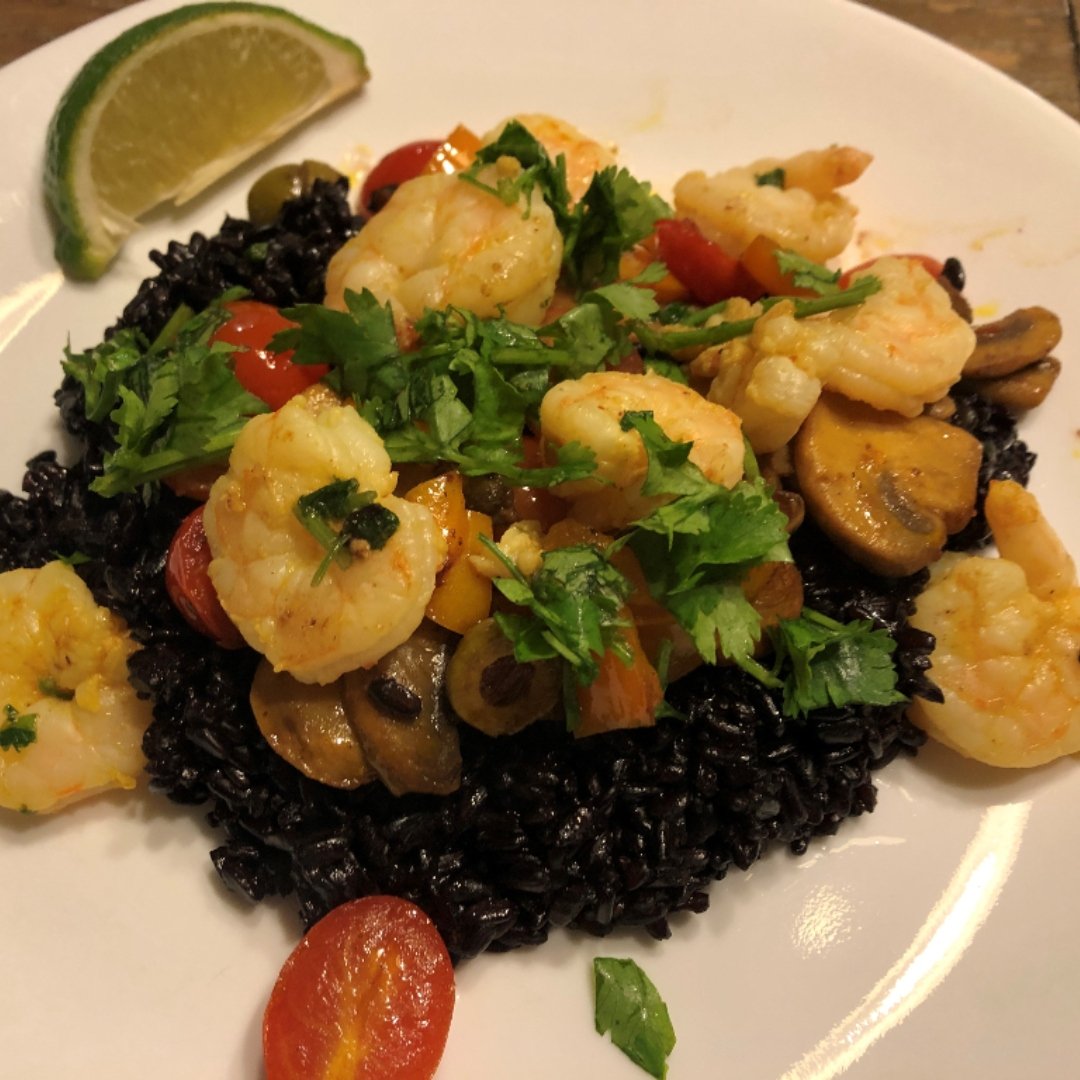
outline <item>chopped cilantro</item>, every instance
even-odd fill
[[[594,959],[595,1028],[598,1034],[610,1033],[612,1042],[649,1075],[661,1080],[668,1074],[668,1058],[677,1042],[667,1007],[655,986],[637,963],[630,959],[598,957]]]
[[[671,210],[661,198],[652,192],[650,184],[635,179],[627,170],[611,166],[596,172],[581,200],[571,206],[563,154],[552,161],[539,141],[518,121],[509,122],[494,142],[478,150],[474,165],[461,175],[461,179],[488,190],[512,206],[538,188],[552,211],[557,226],[564,239],[563,268],[570,281],[580,288],[615,281],[621,254],[645,238],[659,219],[671,216]],[[500,178],[493,187],[481,181],[478,174],[483,166],[508,156],[516,159],[523,169],[516,178]]]
[[[805,607],[798,619],[783,620],[770,634],[776,653],[775,671],[785,666],[790,668],[784,680],[784,711],[789,715],[804,715],[814,709],[852,704],[888,705],[906,700],[896,689],[896,671],[891,658],[896,643],[885,631],[876,629],[867,621],[857,621],[844,624]]]
[[[0,725],[0,750],[22,751],[35,742],[37,738],[37,715],[32,713],[20,714],[12,704],[5,704],[3,711],[3,721]]]
[[[362,542],[375,551],[384,547],[398,527],[399,519],[391,510],[377,503],[375,491],[360,491],[357,479],[336,479],[321,488],[299,498],[293,508],[295,516],[327,552],[312,578],[312,586],[319,585],[333,562],[343,569],[351,565],[352,557],[350,546],[353,542]],[[342,523],[337,529],[334,522]]]
[[[648,413],[627,412],[620,423],[625,430],[637,430],[648,453],[648,468],[642,490],[645,495],[672,495],[677,496],[635,523],[627,541],[642,567],[652,595],[670,611],[689,634],[703,659],[715,664],[719,652],[760,676],[766,673],[751,658],[760,633],[760,618],[743,593],[740,583],[749,565],[785,554],[786,520],[761,481],[742,481],[730,490],[712,482],[689,460],[690,444],[671,441]]]
[[[785,170],[780,166],[760,174],[755,174],[755,182],[757,186],[771,186],[781,189],[785,188],[786,178]]]
[[[527,421],[535,416],[554,369],[573,376],[594,370],[625,347],[615,335],[618,319],[612,302],[604,296],[572,310],[567,317],[539,332],[503,318],[483,319],[455,308],[427,313],[415,324],[420,346],[405,354],[398,346],[390,312],[367,291],[361,294],[346,292],[347,312],[332,311],[319,305],[304,305],[284,312],[300,325],[275,337],[275,347],[295,348],[294,362],[331,364],[330,382],[353,397],[361,414],[376,428],[394,462],[452,462],[466,475],[500,474],[520,486],[541,487],[588,476],[594,470],[594,455],[576,443],[561,448],[551,464],[537,469],[524,469],[521,437]]]
[[[740,588],[746,569],[759,562],[791,560],[786,538],[786,521],[757,470],[752,454],[748,454],[747,478],[729,490],[711,483],[689,459],[690,444],[670,441],[649,413],[627,412],[620,422],[625,430],[634,429],[640,434],[648,455],[648,468],[642,490],[647,495],[667,494],[677,496],[636,523],[626,539],[642,567],[652,595],[668,609],[692,639],[702,657],[713,664],[721,653],[771,688],[784,688],[783,711],[793,717],[830,704],[890,704],[904,699],[896,689],[897,674],[890,658],[895,645],[888,635],[861,621],[844,625],[809,609],[770,632],[776,655],[771,672],[752,656],[761,635],[761,619]]]
[[[777,249],[774,257],[781,274],[790,274],[795,286],[811,290],[820,296],[834,296],[842,291],[839,285],[840,272],[832,270],[790,250]]]
[[[194,316],[182,308],[152,345],[135,330],[123,330],[90,351],[75,355],[67,348],[63,369],[84,386],[86,417],[97,424],[110,419],[115,426],[116,447],[105,454],[103,475],[94,480],[90,489],[106,497],[138,488],[179,470],[224,458],[249,417],[268,410],[266,405],[239,385],[229,359],[233,347],[223,343],[209,344],[210,335],[229,317],[222,304],[237,294],[229,292],[207,310]]]
[[[75,695],[73,690],[67,689],[59,685],[56,680],[50,677],[44,677],[38,680],[38,688],[42,693],[60,700],[73,700]]]
[[[92,561],[92,557],[89,555],[80,551],[75,551],[67,555],[54,551],[51,553],[55,559],[69,566],[74,567],[88,563]]]
[[[588,545],[576,545],[545,552],[539,569],[527,580],[496,545],[485,539],[484,544],[511,570],[510,578],[496,578],[494,584],[508,600],[528,610],[528,614],[498,612],[493,616],[506,637],[514,644],[514,657],[520,662],[560,658],[568,664],[568,692],[575,683],[585,687],[597,678],[600,658],[609,648],[629,664],[633,657],[620,631],[627,623],[623,609],[632,589],[631,583],[613,566],[604,553]],[[572,706],[576,695],[570,692],[565,695],[569,724],[573,726]]]

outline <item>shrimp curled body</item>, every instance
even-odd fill
[[[940,741],[967,756],[994,766],[1029,768],[1080,750],[1080,594],[1073,562],[1043,516],[1034,497],[1015,482],[992,482],[985,511],[1004,558],[947,555],[933,567],[931,585],[919,596],[912,624],[937,636],[931,675],[945,695],[942,705],[916,699],[910,710],[911,719]]]
[[[33,741],[21,748],[0,749],[0,807],[31,812],[53,811],[73,801],[114,787],[132,789],[146,762],[140,744],[151,717],[150,703],[139,699],[127,679],[127,658],[136,648],[120,618],[95,603],[91,592],[69,565],[55,561],[37,569],[19,569],[0,574],[0,648],[5,658],[0,677],[0,705],[10,705],[17,716],[32,717]]]
[[[347,671],[370,666],[407,639],[419,625],[435,585],[435,574],[445,556],[445,544],[428,509],[393,496],[396,478],[380,437],[352,406],[323,403],[310,394],[300,395],[274,413],[255,417],[244,427],[233,449],[227,473],[214,484],[205,511],[205,527],[213,557],[209,573],[223,607],[250,645],[265,655],[277,671],[287,671],[301,682],[328,683]],[[312,582],[326,552],[295,516],[296,500],[337,480],[352,478],[399,518],[399,525],[383,548],[356,552],[348,568],[331,565],[322,582]]]
[[[484,317],[496,317],[502,309],[508,318],[529,325],[539,325],[553,294],[562,259],[562,237],[539,190],[509,206],[497,196],[455,176],[440,173],[420,176],[402,184],[383,208],[333,256],[327,271],[326,304],[343,311],[345,292],[369,290],[383,303],[390,303],[399,321],[419,318],[426,309],[440,310],[451,304]],[[480,170],[477,180],[492,187],[520,171],[519,163],[506,157]]]
[[[758,235],[765,236],[780,246],[820,262],[840,254],[853,237],[856,208],[835,189],[857,179],[871,161],[870,155],[851,147],[832,146],[822,150],[808,151],[785,160],[768,158],[710,176],[698,170],[685,175],[674,186],[675,206],[679,215],[691,218],[708,237],[733,256],[739,256]],[[760,177],[782,170],[783,186],[760,183]]]
[[[638,432],[622,430],[621,419],[627,411],[651,411],[657,424],[673,441],[694,443],[688,457],[713,482],[730,488],[742,478],[744,447],[738,418],[729,410],[705,400],[695,390],[658,375],[605,371],[557,383],[543,398],[540,410],[541,430],[546,443],[558,445],[577,442],[592,450],[596,458],[596,474],[600,478],[569,482],[553,489],[561,496],[574,500],[573,516],[598,529],[616,528],[641,517],[665,501],[663,497],[641,495],[641,486],[647,473],[648,457]]]
[[[884,410],[917,417],[926,404],[940,399],[959,377],[976,344],[974,330],[953,310],[947,293],[916,260],[888,257],[879,259],[864,272],[879,278],[882,288],[858,305],[803,320],[796,319],[788,302],[779,303],[758,319],[750,335],[703,352],[692,364],[691,371],[700,377],[713,377],[707,396],[735,410],[743,419],[747,435],[757,453],[776,450],[794,435],[824,388]]]

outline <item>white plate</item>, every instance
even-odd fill
[[[1065,316],[1064,382],[1025,431],[1041,456],[1033,485],[1075,551],[1079,546],[1076,298],[1080,284],[1080,128],[1027,91],[934,40],[840,0],[695,0],[665,7],[650,0],[555,0],[527,9],[489,0],[354,6],[333,0],[304,0],[303,13],[362,42],[375,75],[365,95],[308,128],[180,214],[163,213],[138,236],[105,281],[87,287],[61,282],[39,191],[43,135],[56,99],[81,62],[123,28],[172,5],[154,0],[94,23],[0,71],[0,127],[7,143],[0,185],[0,363],[5,381],[0,483],[17,487],[24,457],[57,441],[49,401],[63,344],[93,344],[146,272],[149,247],[218,225],[224,208],[240,212],[249,178],[267,163],[315,156],[341,162],[360,144],[369,156],[406,140],[445,132],[461,119],[480,131],[510,111],[547,110],[620,144],[627,165],[664,186],[689,167],[710,168],[837,141],[872,149],[877,162],[856,188],[866,250],[913,249],[961,256],[969,272],[969,295],[988,311],[1041,302]],[[592,1030],[589,965],[595,954],[635,956],[665,995],[680,1040],[671,1060],[672,1078],[776,1078],[978,1076],[985,1080],[1076,1075],[1071,1049],[1080,1012],[1080,941],[1075,914],[1080,885],[1080,775],[1073,759],[1025,775],[989,770],[933,750],[884,774],[879,809],[796,860],[782,852],[714,887],[708,915],[676,919],[675,937],[661,945],[627,933],[602,941],[560,933],[542,948],[470,961],[459,970],[457,1011],[440,1077],[456,1080],[569,1077],[632,1078],[643,1075]],[[290,905],[249,907],[225,893],[206,856],[215,841],[198,816],[146,795],[102,800],[54,818],[0,824],[0,968],[5,974],[0,1075],[15,1078],[242,1078],[259,1072],[259,1023],[266,994],[298,931]]]

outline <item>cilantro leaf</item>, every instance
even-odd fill
[[[493,616],[507,638],[514,643],[514,656],[519,662],[559,658],[571,666],[578,685],[587,685],[597,678],[600,657],[610,648],[629,663],[632,657],[620,631],[628,624],[622,610],[633,586],[601,552],[589,545],[577,545],[544,552],[540,568],[527,580],[495,544],[484,539],[486,546],[511,570],[511,578],[496,578],[494,584],[511,602],[527,609],[528,615],[497,613]]]
[[[855,704],[887,705],[907,700],[897,689],[897,673],[891,658],[896,644],[884,630],[875,629],[870,622],[858,621],[844,624],[805,607],[798,619],[781,621],[770,633],[776,652],[775,672],[786,666],[791,668],[784,681],[784,711],[789,715],[803,715],[817,708]]]
[[[651,233],[657,221],[672,215],[671,209],[651,188],[647,182],[637,180],[625,169],[610,166],[595,173],[588,188],[573,212],[573,226],[564,237],[563,265],[573,283],[586,286],[611,282],[617,278],[620,256]]]
[[[628,171],[612,165],[595,173],[582,199],[573,205],[568,187],[565,158],[560,153],[553,162],[540,142],[518,120],[509,121],[494,142],[478,150],[474,164],[459,177],[490,192],[509,206],[529,197],[537,187],[551,210],[564,242],[563,269],[570,281],[581,288],[616,280],[620,255],[650,234],[657,220],[671,216],[672,211],[660,197],[653,193],[650,184],[635,179]],[[500,177],[493,185],[479,179],[482,167],[507,156],[517,159],[522,171],[515,177]]]
[[[234,375],[229,357],[233,347],[222,343],[209,344],[210,335],[230,316],[223,304],[237,294],[229,291],[205,311],[182,321],[175,317],[155,343],[148,346],[143,336],[127,330],[83,354],[65,353],[64,371],[83,385],[88,418],[98,423],[108,419],[113,423],[116,446],[104,456],[104,473],[91,484],[91,490],[106,497],[137,488],[184,468],[224,458],[247,419],[268,409],[262,401],[244,389]]]
[[[347,289],[345,295],[346,311],[342,312],[317,304],[305,304],[283,310],[284,316],[298,323],[297,327],[277,333],[270,346],[277,350],[294,349],[293,362],[299,364],[326,364],[333,367],[335,377],[330,381],[334,388],[360,403],[375,394],[391,397],[400,390],[403,381],[395,363],[401,357],[390,306],[381,304],[369,290],[365,289],[359,294]]]
[[[377,495],[373,490],[360,491],[356,478],[336,479],[316,490],[300,497],[293,508],[294,515],[327,552],[310,582],[314,586],[320,584],[332,562],[345,570],[352,562],[351,543],[361,540],[374,550],[382,549],[397,530],[399,519],[392,511],[376,502]],[[332,523],[336,521],[342,522],[337,529]]]
[[[767,674],[751,658],[760,634],[760,617],[743,594],[740,583],[749,565],[786,552],[786,520],[761,481],[742,481],[730,490],[712,482],[689,460],[690,444],[671,441],[649,413],[627,412],[620,421],[624,430],[635,429],[641,437],[649,459],[642,491],[648,495],[673,495],[677,496],[636,522],[625,541],[638,559],[653,597],[668,609],[687,633],[706,662],[715,663],[720,652],[760,677]]]
[[[783,167],[778,166],[761,174],[756,174],[754,179],[757,186],[772,186],[781,189],[785,188],[786,180],[786,174]]]
[[[832,270],[793,251],[778,248],[775,252],[775,258],[778,268],[782,274],[790,274],[796,286],[814,291],[818,296],[833,296],[842,291],[839,285],[840,272]]]
[[[667,1075],[668,1065],[667,1059],[676,1045],[676,1038],[667,1007],[655,986],[637,963],[629,959],[599,957],[594,959],[595,1028],[598,1034],[610,1033],[612,1042],[649,1075],[661,1080]]]
[[[20,714],[12,704],[5,704],[3,711],[3,722],[0,726],[0,750],[13,750],[19,753],[37,740],[37,715],[32,713]]]
[[[53,677],[43,677],[38,680],[38,689],[45,695],[66,701],[73,700],[75,695],[74,690],[61,687]]]

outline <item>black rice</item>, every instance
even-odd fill
[[[463,777],[460,790],[449,797],[393,796],[377,784],[349,793],[309,781],[271,751],[255,727],[246,701],[257,655],[220,651],[182,622],[163,589],[163,565],[170,537],[191,504],[164,490],[149,504],[134,495],[104,500],[88,492],[109,434],[82,419],[79,389],[67,382],[57,396],[66,424],[84,444],[83,458],[66,469],[48,452],[28,463],[23,498],[0,493],[0,568],[39,565],[57,553],[88,556],[79,569],[99,600],[125,617],[141,646],[129,663],[133,684],[154,701],[154,719],[143,741],[153,788],[176,802],[204,806],[222,841],[210,855],[226,886],[253,899],[294,892],[305,926],[350,897],[379,892],[408,896],[431,914],[455,958],[543,942],[552,928],[571,927],[603,936],[619,925],[641,926],[655,938],[668,937],[672,914],[708,908],[710,884],[780,845],[802,854],[811,841],[875,806],[874,770],[918,749],[925,737],[903,717],[903,706],[828,709],[802,721],[783,717],[775,696],[737,669],[701,669],[672,687],[669,698],[682,715],[652,727],[575,741],[555,723],[538,723],[517,736],[495,740],[462,724]],[[199,307],[229,285],[240,284],[277,305],[318,298],[327,257],[356,226],[341,189],[326,185],[288,210],[281,224],[258,230],[232,218],[210,239],[198,236],[153,256],[162,273],[144,284],[120,320],[154,337],[179,301]],[[807,524],[794,538],[809,604],[840,619],[867,618],[896,636],[902,691],[933,697],[937,692],[926,676],[932,639],[905,623],[922,577],[887,582],[849,564]],[[1018,469],[1027,458],[1010,422],[972,401],[960,413],[987,443],[990,469]]]

